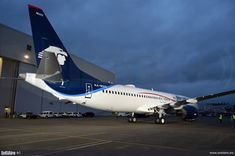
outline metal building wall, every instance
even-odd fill
[[[0,56],[1,56],[22,62],[31,64],[35,64],[36,60],[35,62],[34,52],[33,49],[34,49],[32,40],[31,36],[8,27],[4,25],[0,24]],[[29,59],[25,59],[24,56],[25,54],[29,55]],[[27,45],[30,46],[31,46],[31,51],[27,50]]]
[[[2,69],[2,65],[3,61],[2,57],[0,57],[0,76],[1,78]]]

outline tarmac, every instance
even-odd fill
[[[93,118],[53,119],[0,119],[0,147],[1,155],[40,155],[45,156],[56,155],[60,156],[65,155],[93,156],[95,155],[99,156],[103,155],[108,156],[115,156],[124,155],[137,156],[141,155],[145,156],[150,155],[168,156],[172,155],[176,156],[201,155],[235,155],[235,123],[231,123],[228,116],[221,124],[214,117],[199,117],[197,121],[191,122],[185,122],[175,117],[167,117],[167,123],[163,125],[156,124],[150,119],[141,120],[136,123],[128,123],[126,118],[104,117],[95,117]]]

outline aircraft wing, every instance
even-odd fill
[[[194,104],[204,100],[215,98],[231,94],[234,94],[235,92],[235,90],[230,90],[228,91],[222,92],[208,95],[204,96],[202,96],[186,99],[187,100],[177,101],[176,104],[175,102],[173,106],[176,107],[180,107],[178,106],[185,105],[190,103]]]

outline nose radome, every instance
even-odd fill
[[[20,73],[19,76],[20,77],[24,79],[26,78],[26,74],[24,73]]]

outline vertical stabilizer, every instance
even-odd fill
[[[60,71],[62,76],[62,80],[65,81],[74,80],[78,81],[82,79],[90,80],[92,81],[96,81],[98,80],[94,78],[86,73],[82,71],[76,66],[57,34],[48,20],[42,9],[39,8],[31,5],[28,5],[29,12],[31,24],[33,38],[36,56],[37,65],[40,66],[41,60],[43,58],[43,54],[46,53],[54,53],[59,65],[61,70]],[[46,66],[42,68],[47,68],[47,66]]]

